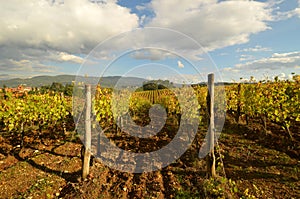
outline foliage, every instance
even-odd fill
[[[164,89],[170,88],[174,88],[174,87],[173,83],[168,80],[152,80],[150,81],[144,82],[143,85],[143,91],[153,90]]]
[[[64,85],[60,83],[54,82],[49,86],[41,86],[40,89],[33,89],[36,91],[32,91],[31,94],[44,94],[50,92],[57,92],[64,93],[65,96],[71,96],[73,95],[73,91],[74,87],[73,84],[68,84]]]
[[[214,178],[206,179],[203,184],[204,194],[205,192],[205,197],[210,198],[221,198],[219,199],[232,198],[251,199],[256,199],[256,196],[249,193],[249,189],[245,189],[244,191],[238,189],[237,183],[234,181],[230,179],[228,179],[224,177],[220,177],[218,178]],[[252,185],[256,187],[257,191],[259,191],[257,187],[254,185]]]
[[[201,118],[199,112],[202,105],[199,104],[197,100],[200,98],[194,90],[194,89],[183,88],[154,90],[145,91],[141,92],[134,92],[132,93],[125,89],[113,93],[111,89],[97,87],[96,91],[96,95],[93,103],[97,121],[99,121],[102,128],[114,125],[116,121],[119,121],[119,118],[129,113],[132,118],[143,118],[144,120],[148,120],[148,113],[152,105],[159,104],[165,108],[168,116],[173,116],[177,117],[183,114],[184,118],[192,122],[196,120],[200,121]],[[115,103],[111,103],[113,99]],[[180,103],[178,97],[179,97],[181,102]]]
[[[148,83],[146,83],[143,85],[143,89],[144,91],[151,90],[157,90],[158,89],[158,85],[156,83],[152,82]]]
[[[112,90],[110,89],[97,87],[96,91],[95,98],[93,101],[93,111],[96,116],[96,120],[99,121],[101,127],[104,128],[113,125],[113,115],[111,106],[111,102]]]
[[[13,98],[13,97],[8,100],[4,100],[0,102],[0,120],[3,125],[2,130],[17,132],[23,131],[26,128],[31,128],[37,125],[40,129],[43,128],[47,128],[51,127],[54,128],[60,126],[66,119],[71,112],[71,106],[70,99],[62,97],[60,94],[54,93],[47,93],[49,94],[37,95],[28,95],[21,98]]]
[[[238,116],[243,114],[248,117],[253,118],[260,118],[263,122],[266,130],[266,121],[268,121],[281,125],[288,133],[291,138],[293,138],[292,133],[290,131],[290,127],[300,121],[300,84],[296,81],[291,81],[287,80],[281,81],[277,78],[275,78],[274,81],[264,81],[256,83],[248,84],[238,84],[226,87],[227,99],[227,109],[232,112],[238,114]]]

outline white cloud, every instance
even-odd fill
[[[175,0],[169,1],[153,0],[148,4],[137,6],[137,10],[152,9],[155,15],[152,19],[144,15],[139,18],[128,9],[117,4],[117,0],[110,0],[103,4],[93,4],[86,0],[64,0],[64,3],[56,3],[52,5],[46,0],[31,0],[25,1],[11,0],[1,2],[0,17],[5,20],[0,20],[0,72],[23,70],[31,71],[44,69],[50,71],[56,70],[50,65],[48,69],[45,62],[69,62],[77,64],[83,63],[81,56],[87,55],[99,42],[119,33],[132,30],[141,25],[148,27],[152,26],[169,28],[182,32],[198,41],[208,52],[225,47],[248,42],[251,35],[270,29],[268,22],[277,19],[274,15],[275,6],[283,1],[270,0],[266,2],[250,1],[237,1],[229,0],[225,1],[211,0]],[[114,51],[123,51],[128,46],[136,49],[147,47],[165,49],[165,51],[160,50],[138,51],[132,54],[132,58],[155,60],[168,58],[174,56],[173,52],[184,58],[200,61],[205,53],[197,46],[177,34],[169,34],[170,32],[150,31],[144,34],[134,34],[130,37],[121,37],[113,42],[101,46],[101,52],[94,53],[100,58],[107,60],[117,55]],[[280,64],[286,63],[288,68],[300,66],[295,54],[286,57],[282,54],[273,54],[273,57],[250,61],[253,57],[249,55],[242,55],[240,59],[248,62],[232,68],[230,72],[236,72],[242,69],[248,70],[272,66],[278,68]],[[240,52],[252,52],[271,51],[271,49],[260,46],[246,49],[240,49]],[[292,12],[300,14],[300,8]],[[178,67],[182,65],[178,62]]]
[[[245,54],[241,55],[239,60],[242,61],[246,61],[253,60],[256,58],[252,55],[243,55]]]
[[[37,70],[35,71],[51,72],[51,73],[56,71],[54,70],[59,68],[50,66],[49,67],[49,63],[59,63],[66,62],[73,63],[78,65],[83,62],[83,58],[78,56],[66,53],[65,52],[45,51],[38,49],[10,47],[4,48],[0,48],[0,71],[16,71],[20,72],[25,71],[25,72],[32,71]]]
[[[0,18],[6,20],[0,20],[0,61],[1,69],[6,69],[18,67],[22,70],[20,63],[27,60],[34,65],[41,65],[48,61],[81,63],[82,59],[75,54],[87,54],[100,42],[107,38],[125,31],[138,27],[138,18],[135,14],[131,14],[129,9],[121,6],[117,5],[116,0],[109,1],[105,4],[98,4],[92,3],[87,0],[64,0],[63,3],[58,2],[50,3],[46,0],[31,0],[26,1],[12,0],[1,2],[0,14]]]
[[[21,60],[5,59],[7,60],[2,60],[0,63],[0,71],[10,72],[19,73],[23,71],[25,73],[31,72],[48,73],[52,73],[56,72],[58,68],[57,66],[47,65],[46,65],[34,60],[27,60],[25,59]]]
[[[274,15],[274,20],[276,21],[280,21],[289,19],[290,18],[298,15],[299,13],[300,15],[300,11],[298,14],[298,9],[294,9],[296,10],[292,10],[285,12],[277,12],[275,16]]]
[[[254,1],[225,1],[219,2],[216,0],[207,1],[203,0],[179,0],[167,1],[153,0],[150,4],[156,16],[148,25],[151,26],[166,27],[180,31],[194,38],[207,50],[212,50],[232,45],[245,43],[249,41],[249,36],[269,29],[267,22],[273,20],[272,15],[272,9],[265,3]],[[179,46],[181,44],[177,42]]]
[[[205,75],[201,74],[194,74],[196,75],[190,74],[178,74],[180,75],[175,75],[167,77],[167,79],[174,83],[181,84],[190,84],[197,83],[201,82],[206,81],[203,77],[205,77]]]
[[[272,49],[267,47],[263,47],[259,45],[254,46],[256,47],[250,48],[241,49],[239,48],[235,51],[237,52],[265,52],[272,51]]]
[[[250,35],[255,34],[270,29],[267,22],[273,20],[272,13],[272,8],[269,7],[268,3],[264,3],[255,1],[224,1],[220,2],[216,0],[181,0],[167,1],[153,0],[148,4],[144,6],[151,9],[156,16],[143,26],[147,27],[158,27],[169,28],[183,33],[192,40],[195,39],[203,48],[202,50],[198,45],[187,43],[187,38],[183,39],[184,36],[178,37],[178,34],[166,34],[162,31],[142,34],[133,36],[125,41],[118,41],[106,47],[107,48],[121,49],[124,44],[130,42],[133,48],[142,46],[140,45],[162,48],[173,51],[191,60],[200,60],[202,55],[205,54],[203,50],[210,51],[224,47],[248,42]],[[140,20],[144,21],[142,16]]]
[[[130,10],[114,3],[100,4],[102,5],[94,4],[84,0],[65,0],[63,4],[54,4],[52,7],[46,0],[34,0],[26,1],[10,0],[1,3],[1,8],[0,17],[5,20],[0,20],[0,45],[15,45],[33,47],[41,49],[50,49],[73,53],[79,53],[83,52],[88,53],[96,44],[113,35],[130,30],[138,26],[138,18],[135,14],[130,14]]]
[[[184,64],[180,61],[178,59],[177,64],[178,68],[184,68]]]
[[[297,52],[279,53],[275,53],[270,57],[260,59],[245,63],[241,64],[237,64],[236,67],[237,68],[241,70],[245,69],[247,70],[266,69],[275,70],[273,69],[291,68],[289,69],[297,68],[297,66],[300,66],[300,52],[295,51]]]
[[[84,61],[83,58],[82,58],[78,56],[72,55],[62,52],[60,53],[59,54],[59,59],[57,60],[64,61],[72,62],[80,64]]]
[[[152,60],[152,61],[165,59],[167,58],[171,58],[175,56],[170,52],[166,51],[163,49],[150,48],[146,48],[144,49],[140,49],[133,52],[130,55],[132,58],[140,60]]]
[[[155,79],[151,76],[147,76],[146,79],[150,81],[150,80],[154,80]]]
[[[287,0],[268,0],[268,5],[271,7],[273,7],[281,4],[285,1]]]
[[[203,57],[208,57],[195,40],[194,40],[179,32],[172,30],[164,28],[157,28],[148,27],[144,28],[137,29],[131,32],[125,33],[113,38],[113,39],[103,43],[90,55],[96,59],[103,60],[102,57],[112,57],[113,55],[116,57],[121,56],[125,52],[129,52],[136,51],[133,53],[131,53],[131,57],[137,59],[159,60],[169,58],[173,58],[177,57],[179,58],[200,61],[198,60],[203,60]]]
[[[279,21],[288,19],[293,17],[296,16],[300,17],[300,1],[298,0],[298,7],[294,9],[286,11],[277,11],[274,15],[274,21]],[[271,0],[273,1],[269,2],[270,5],[275,6],[280,4],[286,1],[282,0],[281,0],[276,3],[274,2],[277,0]],[[280,10],[280,5],[279,7],[278,6],[276,10]]]
[[[222,70],[228,72],[233,72],[236,73],[241,71],[235,68],[229,67],[225,67],[227,68],[223,68]]]
[[[248,81],[251,76],[254,76],[258,80],[274,79],[275,76],[277,76],[281,79],[291,79],[292,77],[291,73],[300,74],[300,54],[299,50],[294,52],[278,53],[273,53],[270,57],[266,57],[250,61],[243,63],[239,63],[232,67],[222,68],[220,71],[223,77],[226,77],[226,80],[241,81],[237,78],[242,77],[244,81]]]
[[[299,19],[300,17],[300,0],[298,0],[298,9],[297,7],[294,11],[294,13],[298,15]]]
[[[147,7],[144,5],[137,5],[135,8],[140,11],[145,10]]]

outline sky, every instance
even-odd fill
[[[170,0],[42,0],[12,0],[0,2],[0,79],[25,78],[42,75],[57,75],[64,74],[98,76],[133,76],[151,79],[168,79],[175,82],[188,82],[193,83],[204,81],[207,73],[216,73],[218,79],[225,81],[246,81],[253,75],[257,80],[264,79],[271,79],[277,76],[282,79],[288,79],[292,77],[292,73],[300,74],[300,0]]]

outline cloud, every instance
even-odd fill
[[[226,77],[226,80],[241,81],[237,78],[242,77],[244,81],[249,79],[249,77],[254,76],[258,80],[274,79],[275,76],[279,76],[280,79],[291,79],[292,77],[291,73],[300,74],[300,51],[294,51],[296,52],[274,53],[271,56],[253,60],[243,63],[236,64],[235,66],[231,67],[222,68],[220,71],[223,77]]]
[[[54,72],[59,68],[56,66],[48,65],[40,63],[39,61],[29,60],[24,59],[22,60],[4,59],[6,60],[1,60],[0,65],[0,71],[13,72],[18,73],[22,71],[29,72],[45,72],[50,73]]]
[[[180,61],[178,59],[177,66],[178,64],[178,68],[184,68],[184,64]]]
[[[137,5],[135,8],[140,11],[142,11],[148,8],[144,5]]]
[[[201,74],[178,74],[180,75],[175,75],[167,77],[166,79],[167,79],[174,83],[181,84],[190,84],[197,83],[201,82],[206,81],[203,77],[205,77],[205,75]]]
[[[300,0],[298,0],[298,9],[297,7],[294,11],[294,13],[298,15],[299,19],[300,17]]]
[[[144,49],[137,50],[131,53],[130,56],[135,59],[140,60],[149,60],[153,61],[166,59],[169,58],[176,57],[172,53],[164,50],[165,49],[159,49],[151,48],[147,49],[148,48]]]
[[[267,23],[273,20],[272,11],[268,3],[264,3],[255,1],[220,1],[215,0],[211,1],[199,0],[186,0],[162,1],[154,0],[149,3],[144,5],[149,11],[154,13],[154,17],[150,19],[143,16],[140,17],[140,22],[146,27],[156,27],[169,28],[187,34],[178,38],[178,34],[166,34],[162,31],[134,34],[131,38],[127,38],[123,42],[121,39],[112,43],[108,46],[100,46],[109,53],[111,50],[125,50],[121,48],[130,42],[133,49],[148,46],[165,49],[176,52],[186,58],[193,60],[200,60],[202,55],[206,52],[202,50],[211,51],[224,47],[248,42],[250,35],[255,34],[270,29]],[[182,37],[191,37],[188,39],[196,41],[203,47],[202,49],[197,45],[188,43],[186,38]],[[141,57],[145,58],[143,54],[139,55],[137,53],[137,58]],[[155,57],[150,57],[150,59],[155,59]]]
[[[131,14],[129,9],[120,6],[113,2],[100,5],[81,0],[64,0],[63,4],[51,4],[44,0],[36,0],[24,1],[13,0],[1,2],[1,8],[0,17],[5,20],[0,20],[0,45],[16,45],[26,47],[59,51],[73,53],[88,53],[96,44],[113,35],[130,30],[138,26],[138,18],[135,14]]]
[[[133,31],[122,34],[115,37],[111,40],[101,43],[94,52],[89,55],[100,61],[104,59],[102,57],[108,58],[110,57],[115,58],[119,56],[126,52],[130,52],[132,58],[138,59],[159,60],[163,59],[170,58],[180,57],[184,59],[195,60],[199,61],[203,59],[203,56],[207,56],[201,47],[197,42],[189,37],[177,31],[172,30],[163,28],[144,27],[146,28],[140,28]],[[133,54],[132,51],[136,51]]]
[[[300,15],[300,11],[298,14],[298,9],[294,9],[296,10],[292,10],[285,12],[277,12],[275,16],[274,17],[274,21],[279,21],[286,20],[293,17],[298,15],[299,13]]]
[[[61,74],[63,73],[59,71],[60,69],[59,67],[48,63],[46,64],[39,62],[41,61],[35,60],[31,60],[23,59],[19,60],[9,59],[3,59],[1,60],[0,61],[0,72],[4,72],[8,74],[7,76],[3,76],[1,77],[2,79],[21,78],[28,78],[37,75],[54,75]]]
[[[168,34],[171,32],[151,31],[142,34],[134,29],[140,26],[147,27],[162,27],[176,30],[199,42],[205,51],[211,51],[233,45],[247,43],[251,35],[271,29],[267,22],[276,20],[276,7],[279,1],[271,0],[264,2],[252,1],[186,0],[178,0],[168,1],[152,0],[150,3],[135,7],[140,11],[145,9],[154,14],[139,17],[128,9],[117,4],[117,0],[111,0],[106,3],[91,3],[87,0],[72,0],[56,1],[52,4],[50,0],[31,0],[25,1],[11,0],[1,2],[0,17],[6,20],[0,20],[0,72],[11,71],[46,71],[53,72],[59,68],[47,65],[65,62],[76,64],[82,63],[82,57],[86,55],[99,43],[106,39],[123,32],[134,30],[131,37],[119,37],[114,42],[110,42],[101,46],[101,50],[93,55],[102,60],[107,60],[115,58],[119,52],[126,50],[129,45],[132,49],[139,49],[144,46],[164,50],[137,51],[131,54],[132,58],[154,60],[178,57],[173,54],[177,54],[183,58],[200,61],[204,56],[205,52],[182,35],[174,34]],[[262,60],[252,60],[250,56],[242,55],[241,61],[252,61],[236,67],[232,70],[240,70],[240,68],[255,68],[254,64],[263,65]],[[247,49],[241,49],[240,52],[251,52],[270,51],[270,49],[259,46]],[[292,11],[300,15],[300,10]],[[271,56],[266,62],[271,60]],[[178,67],[182,66],[178,63]]]
[[[9,78],[9,74],[0,74],[0,80]]]
[[[268,69],[270,70],[286,68],[295,69],[299,66],[300,66],[300,52],[296,51],[297,52],[279,53],[275,53],[270,57],[260,59],[236,65],[236,68],[240,70],[251,70],[264,69]]]
[[[259,45],[254,46],[256,47],[250,48],[241,49],[239,48],[235,51],[237,52],[265,52],[272,51],[272,49],[267,47],[263,47]]]
[[[151,76],[147,76],[146,79],[149,80],[153,80],[155,79]]]
[[[222,70],[228,72],[233,72],[236,73],[241,71],[237,69],[232,67],[225,67],[227,68],[223,68]]]
[[[33,48],[12,47],[0,47],[0,72],[12,71],[19,72],[23,71],[27,72],[30,71],[34,72],[35,70],[39,72],[43,71],[44,72],[48,71],[49,72],[55,72],[55,69],[58,69],[58,67],[53,68],[52,66],[49,66],[49,62],[53,64],[67,62],[79,65],[83,62],[83,58],[63,52],[51,51],[37,49]],[[38,66],[45,68],[38,68]]]
[[[300,1],[298,0],[298,7],[294,9],[286,11],[278,11],[274,14],[273,19],[274,17],[274,21],[279,21],[286,20],[295,16],[298,16],[300,19]],[[289,2],[287,1],[281,0],[277,2],[275,1],[277,0],[271,0],[270,2],[269,0],[269,5],[274,6],[276,6],[284,2]],[[280,9],[279,5],[276,10],[278,10]]]
[[[243,55],[245,54],[241,55],[239,60],[242,61],[246,61],[253,60],[256,58],[252,55]]]
[[[277,6],[283,3],[285,0],[268,0],[268,5],[271,7]]]
[[[64,61],[72,62],[80,64],[84,61],[83,58],[82,58],[78,56],[72,55],[62,52],[58,54],[60,55],[59,56],[58,60],[61,61],[66,62]]]
[[[224,47],[248,42],[250,35],[255,34],[270,29],[267,22],[273,20],[272,13],[272,8],[269,7],[268,3],[264,3],[255,1],[222,1],[220,2],[216,0],[207,1],[203,0],[180,0],[166,1],[154,0],[149,4],[155,14],[155,16],[147,26],[152,26],[165,27],[181,31],[186,34],[197,40],[206,50],[210,51]],[[182,45],[179,41],[177,45]]]
[[[47,67],[46,62],[68,62],[78,64],[82,63],[82,59],[78,54],[86,55],[99,43],[111,36],[138,27],[139,19],[135,14],[130,13],[129,9],[118,5],[116,0],[108,1],[105,3],[92,3],[87,0],[65,0],[61,1],[35,0],[21,1],[15,0],[1,2],[0,14],[0,18],[6,20],[0,20],[0,70],[4,71],[31,70],[42,71],[36,67],[45,67],[43,71],[53,71]]]
[[[282,12],[278,11],[274,17],[276,21],[284,20],[294,17],[294,16],[298,16],[300,19],[300,1],[298,0],[298,7],[294,9],[287,11]],[[281,1],[282,3],[282,0]]]

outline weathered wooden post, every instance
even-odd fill
[[[236,117],[235,119],[237,123],[239,123],[241,114],[241,83],[238,84],[237,95],[237,112]]]
[[[215,131],[214,124],[214,74],[209,74],[208,77],[208,87],[207,102],[208,114],[209,114],[208,125],[209,125],[208,132],[209,133],[208,140],[209,138],[208,143],[209,151],[210,151],[207,157],[207,170],[210,177],[216,177],[215,163],[214,146]]]
[[[64,107],[64,94],[62,91],[60,94],[61,99],[61,103]],[[63,124],[63,130],[65,136],[67,130],[66,129],[66,124],[65,119],[63,123],[62,126]]]
[[[85,116],[85,126],[84,145],[84,154],[83,163],[82,178],[85,179],[89,173],[90,160],[91,152],[91,85],[86,85],[85,87],[86,93],[86,97]]]

